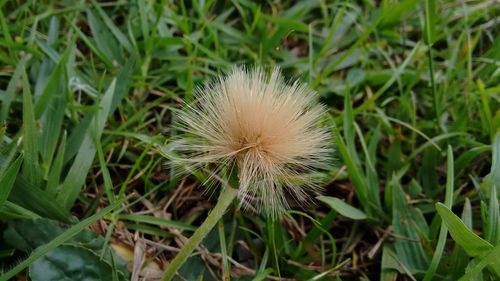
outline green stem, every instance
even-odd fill
[[[210,213],[207,218],[203,223],[194,233],[188,241],[177,255],[168,266],[168,267],[161,280],[164,281],[170,281],[175,275],[178,270],[194,250],[200,243],[203,239],[213,228],[223,215],[237,194],[237,189],[229,187],[225,187],[220,196],[216,205]]]
[[[425,29],[428,51],[429,71],[431,86],[431,91],[433,96],[434,104],[434,108],[438,130],[442,129],[441,128],[441,124],[440,113],[441,113],[440,106],[440,98],[437,92],[436,86],[434,78],[433,63],[432,49],[433,41],[431,31],[431,25],[434,25],[434,23],[431,23],[431,16],[435,16],[430,14],[431,12],[431,0],[425,0]]]

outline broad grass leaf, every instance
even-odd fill
[[[426,271],[428,267],[428,259],[424,251],[419,233],[425,236],[427,236],[426,230],[422,224],[422,217],[416,213],[410,205],[408,205],[405,195],[398,182],[392,181],[392,224],[396,238],[394,245],[397,255],[401,261],[413,274]]]
[[[116,79],[116,84],[114,92],[110,109],[110,112],[114,112],[114,111],[118,106],[128,92],[129,86],[129,78],[133,73],[136,62],[134,59],[128,59],[126,63],[121,70],[118,75]]]
[[[396,271],[402,274],[406,274],[408,273],[408,269],[404,267],[404,266],[398,258],[397,254],[394,251],[391,246],[385,245],[383,248],[382,252],[381,267],[381,275],[380,279],[383,280],[394,280],[392,279],[388,278],[393,276],[394,275],[389,273]]]
[[[383,12],[384,16],[380,24],[383,27],[389,27],[400,23],[403,19],[402,17],[409,13],[409,12],[413,11],[418,7],[416,7],[420,1],[416,0],[405,0],[396,2],[385,1],[381,2],[382,14]]]
[[[65,151],[67,135],[64,131],[62,139],[59,145],[58,152],[50,168],[48,176],[47,185],[45,190],[48,195],[52,197],[56,196],[57,187],[61,181],[61,175],[63,167],[63,163]]]
[[[11,140],[9,137],[5,136],[6,126],[2,127],[0,127],[0,175],[2,175],[10,165],[14,158],[17,152],[17,143]]]
[[[83,141],[78,151],[75,159],[61,187],[61,191],[58,195],[58,199],[66,210],[70,209],[77,198],[84,183],[88,172],[94,159],[96,152],[94,138],[100,138],[106,121],[109,114],[113,98],[115,92],[116,80],[113,80],[99,104],[99,111],[95,113],[84,136]]]
[[[41,216],[67,222],[72,221],[70,213],[65,210],[50,196],[44,191],[38,187],[32,184],[22,175],[18,175],[15,183],[9,196],[9,201],[16,204]]]
[[[95,1],[91,1],[94,7],[98,12],[102,20],[109,29],[120,44],[122,46],[130,53],[136,54],[137,50],[133,49],[132,45],[128,39],[122,32],[115,24],[113,21]]]
[[[67,87],[68,82],[65,65],[72,48],[68,48],[67,52],[63,56],[49,78],[35,106],[35,117],[40,120],[41,125],[40,140],[40,151],[46,171],[48,171],[55,153],[58,139],[60,135],[66,107]]]
[[[6,92],[2,93],[1,99],[0,116],[0,121],[6,121],[9,114],[11,104],[15,97],[17,90],[18,85],[20,81],[25,68],[25,65],[29,58],[26,56],[21,59],[17,65],[15,70],[7,86]]]
[[[436,38],[436,21],[438,17],[436,14],[436,7],[435,0],[425,0],[425,41],[428,45],[432,45],[435,42]]]
[[[98,48],[94,42],[75,24],[71,22],[71,26],[85,44],[86,45],[92,50],[92,52],[96,54],[96,56],[100,58],[105,65],[109,68],[114,68],[113,62],[110,58],[109,59],[107,54],[106,54]]]
[[[118,43],[112,35],[113,34],[103,22],[99,17],[96,17],[90,8],[87,12],[87,21],[89,25],[92,32],[92,37],[95,41],[98,49],[106,56],[108,60],[120,63],[123,63],[123,52]]]
[[[498,202],[496,188],[492,188],[491,190],[488,215],[487,214],[488,220],[486,224],[486,230],[485,239],[494,245],[500,244],[500,215],[499,204]]]
[[[492,145],[492,162],[491,171],[489,177],[491,177],[491,181],[493,182],[493,186],[496,186],[496,195],[498,196],[500,193],[500,131],[495,134],[495,136]]]
[[[471,259],[460,245],[456,245],[455,251],[451,254],[451,260],[450,264],[454,266],[449,270],[453,277],[452,280],[456,280],[457,279],[464,274],[464,270]],[[466,198],[463,209],[461,217],[462,221],[468,229],[472,229],[472,209],[470,201],[468,198]]]
[[[40,218],[40,216],[16,204],[9,201],[5,201],[3,205],[3,206],[0,207],[0,216],[3,220],[18,219],[31,219]]]
[[[448,229],[450,234],[457,244],[463,247],[469,256],[476,257],[484,257],[493,247],[490,243],[480,237],[473,232],[449,209],[445,205],[441,203],[436,203],[436,209]]]
[[[442,162],[439,152],[434,147],[430,147],[424,152],[421,167],[419,168],[418,175],[419,181],[424,190],[425,194],[430,198],[434,198],[439,190],[435,187],[439,186],[437,170],[437,166]]]
[[[446,242],[446,239],[448,231],[444,222],[441,222],[441,225],[438,237],[438,241],[435,248],[434,254],[428,269],[424,277],[423,281],[428,281],[432,280],[435,276],[438,266],[441,262]],[[446,205],[451,208],[453,202],[454,178],[454,160],[452,147],[448,145],[447,156],[447,177],[445,199],[444,201]]]
[[[70,134],[69,134],[64,157],[64,164],[68,163],[78,152],[84,139],[89,127],[91,126],[92,119],[94,115],[94,112],[88,112],[73,129]],[[131,58],[125,65],[118,75],[117,80],[115,87],[115,93],[113,94],[113,98],[110,109],[110,112],[114,112],[114,111],[125,96],[128,90],[128,80],[134,69],[135,61]]]
[[[500,277],[500,266],[499,268],[500,260],[500,243],[497,246],[491,249],[487,255],[480,259],[475,261],[475,263],[467,270],[465,275],[460,278],[459,281],[477,280],[477,276],[480,276],[482,270],[486,267],[496,276],[492,277],[494,276],[490,277],[496,279],[489,279],[492,280],[498,280]]]
[[[66,95],[66,91],[67,79],[65,73],[65,65],[67,61],[68,56],[71,52],[71,48],[68,48],[53,71],[48,75],[48,80],[40,92],[40,95],[36,98],[35,111],[35,118],[37,119],[41,118],[42,114],[47,110],[52,99],[59,97],[65,99]]]
[[[18,264],[13,268],[6,272],[0,276],[0,281],[4,281],[8,280],[13,277],[20,272],[51,251],[62,245],[73,238],[81,233],[91,224],[102,218],[118,207],[124,202],[125,198],[124,199],[118,200],[113,204],[101,210],[93,215],[78,223],[65,230],[59,235],[53,238],[46,244],[42,245],[38,247],[31,253],[29,257]]]
[[[48,243],[67,229],[68,225],[50,219],[40,218],[36,219],[12,220],[8,222],[8,226],[4,232],[4,236],[9,245],[21,251],[30,251],[38,247]],[[102,239],[98,239],[96,234],[90,231],[82,231],[70,239],[69,241],[94,249],[99,249],[102,243]]]
[[[358,197],[364,209],[368,214],[370,209],[369,206],[368,192],[366,184],[362,176],[362,172],[356,163],[356,159],[351,154],[339,131],[338,131],[337,127],[333,126],[333,133],[337,147],[342,159],[346,166],[348,171],[349,177],[353,183]]]
[[[53,220],[45,219],[26,219],[24,220],[13,220],[8,223],[8,226],[4,233],[4,236],[9,245],[21,251],[27,252],[51,242],[54,238],[64,233],[68,226]],[[83,230],[66,242],[76,247],[82,248],[89,251],[92,251],[94,255],[101,255],[103,250],[104,239],[97,236],[94,232],[87,230]],[[126,272],[126,267],[123,260],[114,256],[104,255],[104,262],[111,264],[115,264],[122,272]],[[58,264],[48,264],[47,267],[50,268]],[[78,255],[70,258],[79,259]],[[72,274],[69,270],[64,274]],[[37,264],[38,260],[32,266]],[[74,276],[76,279],[78,276]]]
[[[42,177],[39,160],[39,136],[35,118],[35,112],[33,107],[32,98],[30,87],[26,73],[23,71],[23,112],[22,116],[23,122],[23,145],[24,153],[23,174],[31,184],[39,187],[42,181]]]
[[[90,281],[113,280],[115,273],[111,264],[102,259],[94,252],[84,247],[67,244],[59,247],[51,251],[30,265],[29,272],[32,281],[73,280],[85,280]],[[118,280],[128,280],[122,271],[118,271]]]
[[[3,174],[0,174],[0,208],[1,208],[8,198],[12,188],[13,187],[23,159],[22,155],[20,155],[17,159],[13,161],[9,167],[7,168]]]
[[[64,154],[64,159],[63,163],[66,164],[77,154],[80,148],[85,137],[86,132],[87,132],[94,115],[94,112],[88,112],[71,131],[68,137],[66,148]]]
[[[326,196],[318,196],[317,199],[325,203],[333,209],[342,215],[351,219],[356,220],[363,220],[367,218],[367,215],[362,211],[348,204],[342,200],[338,198]]]
[[[187,224],[171,220],[168,220],[147,215],[127,214],[123,214],[118,216],[119,219],[139,223],[149,224],[159,226],[176,228],[180,230],[196,231],[194,230],[198,229],[194,226]]]
[[[482,154],[491,150],[489,146],[483,145],[481,146],[474,147],[469,150],[466,151],[459,156],[455,162],[455,175],[458,176],[465,170],[475,158]]]
[[[52,16],[50,19],[48,35],[47,41],[43,40],[36,40],[36,43],[45,51],[47,55],[42,61],[39,69],[37,75],[37,77],[34,89],[34,93],[35,97],[38,97],[46,86],[48,80],[55,67],[54,60],[53,61],[54,56],[53,53],[57,54],[57,52],[53,50],[57,48],[59,33],[59,21],[56,16]]]

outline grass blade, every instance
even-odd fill
[[[422,246],[421,238],[419,235],[423,230],[419,230],[418,219],[415,214],[415,210],[412,210],[412,206],[409,205],[400,184],[394,178],[391,183],[392,187],[392,224],[394,229],[394,233],[398,238],[394,244],[398,257],[405,266],[414,274],[418,272],[424,272],[428,267],[428,261]],[[422,233],[425,237],[426,233]]]
[[[40,147],[43,163],[47,173],[52,162],[62,127],[66,107],[67,87],[68,81],[65,67],[68,56],[72,48],[69,48],[60,61],[50,76],[35,106],[35,118],[41,118],[41,124]]]
[[[371,214],[371,208],[369,203],[367,187],[362,177],[362,173],[356,164],[354,159],[349,152],[348,148],[335,125],[333,125],[333,133],[338,150],[347,168],[349,175],[350,180],[352,181],[355,187],[357,195],[360,201],[364,211],[370,216]]]
[[[70,213],[64,210],[53,197],[49,196],[45,191],[32,184],[22,175],[18,175],[15,183],[9,196],[9,201],[10,201],[41,216],[58,220],[65,222],[70,222],[72,219]]]
[[[29,257],[1,276],[0,277],[0,281],[6,281],[13,277],[20,272],[26,268],[35,261],[46,254],[52,250],[56,248],[76,235],[93,223],[102,218],[109,213],[120,206],[121,203],[123,203],[124,199],[123,200],[119,200],[114,204],[107,207],[95,214],[73,226],[60,235],[56,237],[50,242],[44,245],[39,247],[33,251]]]
[[[40,216],[35,213],[16,204],[9,201],[5,201],[3,206],[0,207],[0,217],[5,220],[10,219],[33,219],[40,218]]]
[[[59,145],[59,150],[58,148],[59,153],[57,154],[52,166],[51,166],[48,177],[46,192],[50,197],[56,196],[56,191],[58,186],[61,181],[61,173],[63,168],[63,164],[67,135],[65,131],[62,138],[62,139]]]
[[[132,46],[130,42],[127,38],[102,9],[96,1],[92,1],[93,6],[95,7],[104,22],[109,29],[118,41],[119,41],[120,45],[124,47],[129,53],[134,54],[136,51]]]
[[[47,42],[43,42],[39,40],[34,41],[46,52],[47,57],[43,58],[42,62],[40,66],[35,84],[34,91],[34,96],[39,97],[42,91],[46,86],[48,80],[50,76],[54,69],[54,64],[53,55],[48,53],[55,53],[59,56],[53,49],[57,47],[57,42],[59,35],[59,23],[58,18],[53,16],[50,20],[48,33],[48,38]]]
[[[435,116],[438,127],[440,127],[440,98],[438,95],[436,88],[436,84],[434,80],[434,71],[432,51],[432,46],[435,38],[435,5],[434,0],[425,0],[425,37],[428,48],[427,54],[428,52],[429,73],[431,85],[431,91],[433,96]]]
[[[342,215],[351,219],[356,220],[362,220],[367,218],[366,214],[360,210],[346,203],[342,200],[338,198],[326,196],[318,196],[317,199],[325,203]]]
[[[25,68],[24,67],[29,57],[25,56],[20,61],[17,65],[15,70],[9,82],[6,90],[3,94],[1,98],[2,101],[1,106],[0,117],[0,121],[5,121],[8,117],[11,104],[14,99],[16,93],[17,87],[22,76],[22,74]]]
[[[40,169],[38,153],[39,153],[39,141],[32,101],[32,96],[29,89],[29,84],[27,76],[24,72],[23,75],[23,143],[24,155],[23,174],[25,175],[29,182],[38,187],[41,185],[42,175]]]
[[[103,23],[100,18],[95,16],[90,8],[87,12],[87,21],[91,29],[94,41],[96,42],[97,48],[99,50],[111,61],[121,63],[123,62],[123,58],[122,51],[119,46],[120,46],[112,36],[110,36],[110,32],[106,26]]]
[[[491,177],[491,181],[492,181],[494,186],[496,185],[496,189],[497,196],[500,192],[500,131],[495,134],[495,136],[492,145],[492,164],[491,171],[489,177]]]
[[[158,226],[171,227],[181,230],[195,231],[197,228],[193,226],[187,224],[181,223],[174,221],[145,215],[127,214],[122,214],[118,215],[119,220],[120,219],[139,223],[143,223],[150,224]]]
[[[441,203],[436,203],[436,209],[449,231],[451,235],[455,242],[462,246],[469,256],[476,257],[484,257],[493,247],[490,243],[480,237],[470,230],[468,228],[447,206]]]
[[[490,266],[491,266],[496,263],[497,265],[500,258],[500,244],[499,244],[494,248],[482,259],[469,271],[463,276],[458,280],[461,281],[476,280],[475,278],[485,267]],[[500,278],[500,275],[496,277]],[[495,268],[498,269],[498,267]]]
[[[485,239],[494,245],[500,244],[500,222],[499,205],[497,197],[497,193],[494,185],[491,190],[488,215],[487,230],[485,235]]]
[[[23,160],[23,155],[20,155],[7,169],[1,176],[0,174],[0,208],[3,206],[7,199],[15,182],[15,181]]]
[[[442,254],[445,246],[448,230],[444,222],[442,221],[437,245],[432,259],[428,269],[425,275],[423,280],[426,281],[432,280],[436,271],[441,260]],[[448,146],[447,173],[447,177],[445,197],[445,204],[448,208],[452,207],[453,196],[454,176],[454,166],[453,151],[451,147],[452,146]]]
[[[94,138],[100,138],[106,121],[109,114],[113,96],[115,92],[116,80],[113,80],[107,90],[99,104],[99,111],[95,113],[90,126],[87,130],[82,143],[79,149],[75,159],[62,185],[62,189],[58,196],[59,202],[61,202],[66,210],[70,209],[76,200],[85,182],[86,176],[93,162],[96,152]]]

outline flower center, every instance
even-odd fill
[[[259,151],[265,152],[264,145],[265,147],[265,142],[260,134],[258,134],[258,135],[250,137],[245,136],[241,138],[237,147],[235,151],[233,151],[237,154],[244,153],[252,149],[261,150]]]

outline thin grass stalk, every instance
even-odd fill
[[[229,206],[236,197],[238,190],[230,187],[223,188],[223,190],[218,200],[216,205],[203,223],[195,232],[169,265],[161,280],[164,281],[170,281],[175,275],[178,270],[204,238],[213,228],[218,222],[226,211]]]

